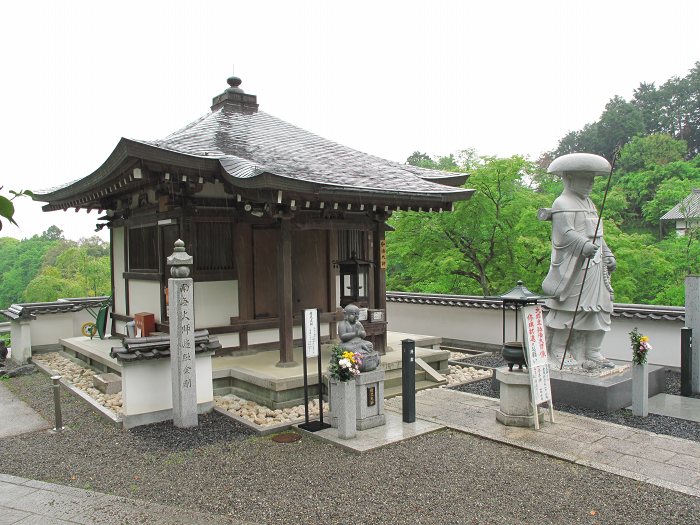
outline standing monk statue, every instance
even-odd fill
[[[556,158],[548,168],[548,172],[561,176],[564,184],[564,191],[554,202],[551,210],[544,210],[545,218],[552,217],[552,249],[550,269],[542,285],[545,295],[553,296],[544,303],[550,309],[545,319],[551,364],[560,367],[567,343],[570,338],[565,366],[572,367],[580,365],[585,369],[614,368],[614,364],[602,355],[601,346],[606,332],[610,331],[613,300],[610,273],[615,270],[616,260],[603,237],[603,225],[601,220],[596,233],[598,214],[595,206],[589,197],[596,176],[608,176],[613,168],[606,159],[597,155],[582,153],[573,153]],[[577,304],[578,308],[572,333],[571,329]]]

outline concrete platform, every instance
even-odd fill
[[[294,350],[294,366],[282,367],[276,366],[279,360],[279,352],[275,350],[260,352],[254,354],[213,357],[212,362],[212,371],[215,394],[222,395],[232,393],[274,409],[294,406],[303,402],[304,395],[303,390],[304,382],[302,358],[302,349],[297,346]],[[401,353],[401,341],[410,338],[416,342],[416,357],[421,359],[439,372],[446,372],[448,368],[449,352],[438,349],[442,338],[436,336],[390,332],[387,335],[387,352],[382,358],[382,367],[386,372],[400,371],[402,358]],[[119,339],[101,339],[80,337],[61,339],[60,343],[66,353],[84,362],[93,368],[102,372],[112,372],[121,375],[121,365],[109,355],[111,348],[122,344]],[[310,395],[318,395],[317,360],[311,359],[307,361]],[[322,373],[326,373],[331,354],[327,344],[321,355]],[[394,390],[389,391],[394,394],[399,393]]]
[[[273,408],[285,408],[302,403],[304,380],[301,348],[294,348],[295,367],[278,367],[279,355],[278,351],[269,351],[243,356],[226,356],[214,358],[212,362],[215,394],[220,395],[231,393]],[[416,343],[416,357],[420,358],[439,372],[448,370],[449,352],[422,347],[439,345],[440,337],[411,334],[399,334],[389,332],[387,353],[382,356],[381,367],[387,372],[400,370],[402,361],[401,344],[402,339],[413,339]],[[310,395],[318,396],[317,358],[312,358],[307,361]],[[321,352],[322,375],[326,373],[330,355],[330,346],[324,345]]]
[[[663,393],[649,398],[649,405],[648,409],[649,413],[673,417],[691,421],[700,422],[700,399],[670,395]]]
[[[316,432],[309,432],[296,426],[297,431],[307,436],[327,442],[355,453],[360,453],[372,450],[427,433],[442,429],[445,425],[418,419],[412,423],[403,423],[401,413],[391,412],[385,412],[386,424],[366,430],[358,431],[354,439],[340,439],[337,428],[329,428]]]
[[[623,373],[613,373],[597,378],[593,378],[557,370],[550,370],[552,393],[554,406],[562,404],[605,411],[612,411],[627,407],[632,404],[632,368],[627,368]],[[665,391],[665,367],[649,365],[649,398]]]

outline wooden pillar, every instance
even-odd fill
[[[253,270],[253,245],[252,228],[251,224],[238,222],[234,227],[234,255],[237,272],[238,286],[238,297],[239,319],[246,321],[253,319],[254,315],[254,294],[253,283],[254,279]],[[239,349],[243,351],[248,350],[248,339],[247,329],[243,328],[239,331]]]
[[[289,218],[282,218],[281,223],[278,250],[278,259],[277,263],[278,275],[277,283],[278,289],[277,299],[279,326],[280,360],[276,365],[282,367],[295,366],[293,351],[293,313],[292,290],[292,245],[291,222]]]
[[[328,231],[328,260],[327,262],[329,270],[328,275],[328,312],[336,312],[338,298],[336,291],[338,269],[334,267],[333,262],[338,260],[338,235],[336,230],[332,229]],[[337,339],[337,322],[331,322],[329,326],[329,334],[331,340]]]

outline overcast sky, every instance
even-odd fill
[[[673,75],[684,76],[700,57],[700,0],[638,1],[367,1],[175,1],[101,2],[5,1],[0,8],[0,41],[3,51],[3,77],[0,86],[3,167],[0,182],[6,189],[45,189],[87,176],[105,160],[121,138],[159,139],[208,112],[212,97],[222,92],[233,69],[243,80],[242,89],[257,96],[260,109],[317,134],[365,152],[402,162],[416,149],[436,156],[474,147],[480,155],[526,155],[534,159],[554,146],[563,135],[599,118],[606,102],[616,94],[629,99],[640,81],[662,83]],[[21,238],[40,233],[54,223],[73,239],[92,235],[97,214],[73,211],[41,213],[41,204],[19,198],[16,202],[18,228],[6,225],[0,234]]]

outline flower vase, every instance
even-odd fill
[[[636,364],[632,363],[632,411],[635,416],[639,416],[646,417],[648,414],[648,363]]]
[[[340,439],[353,439],[356,435],[356,389],[355,387],[356,381],[354,379],[347,381],[343,381],[331,380],[330,401],[334,415],[337,417],[337,426]]]

